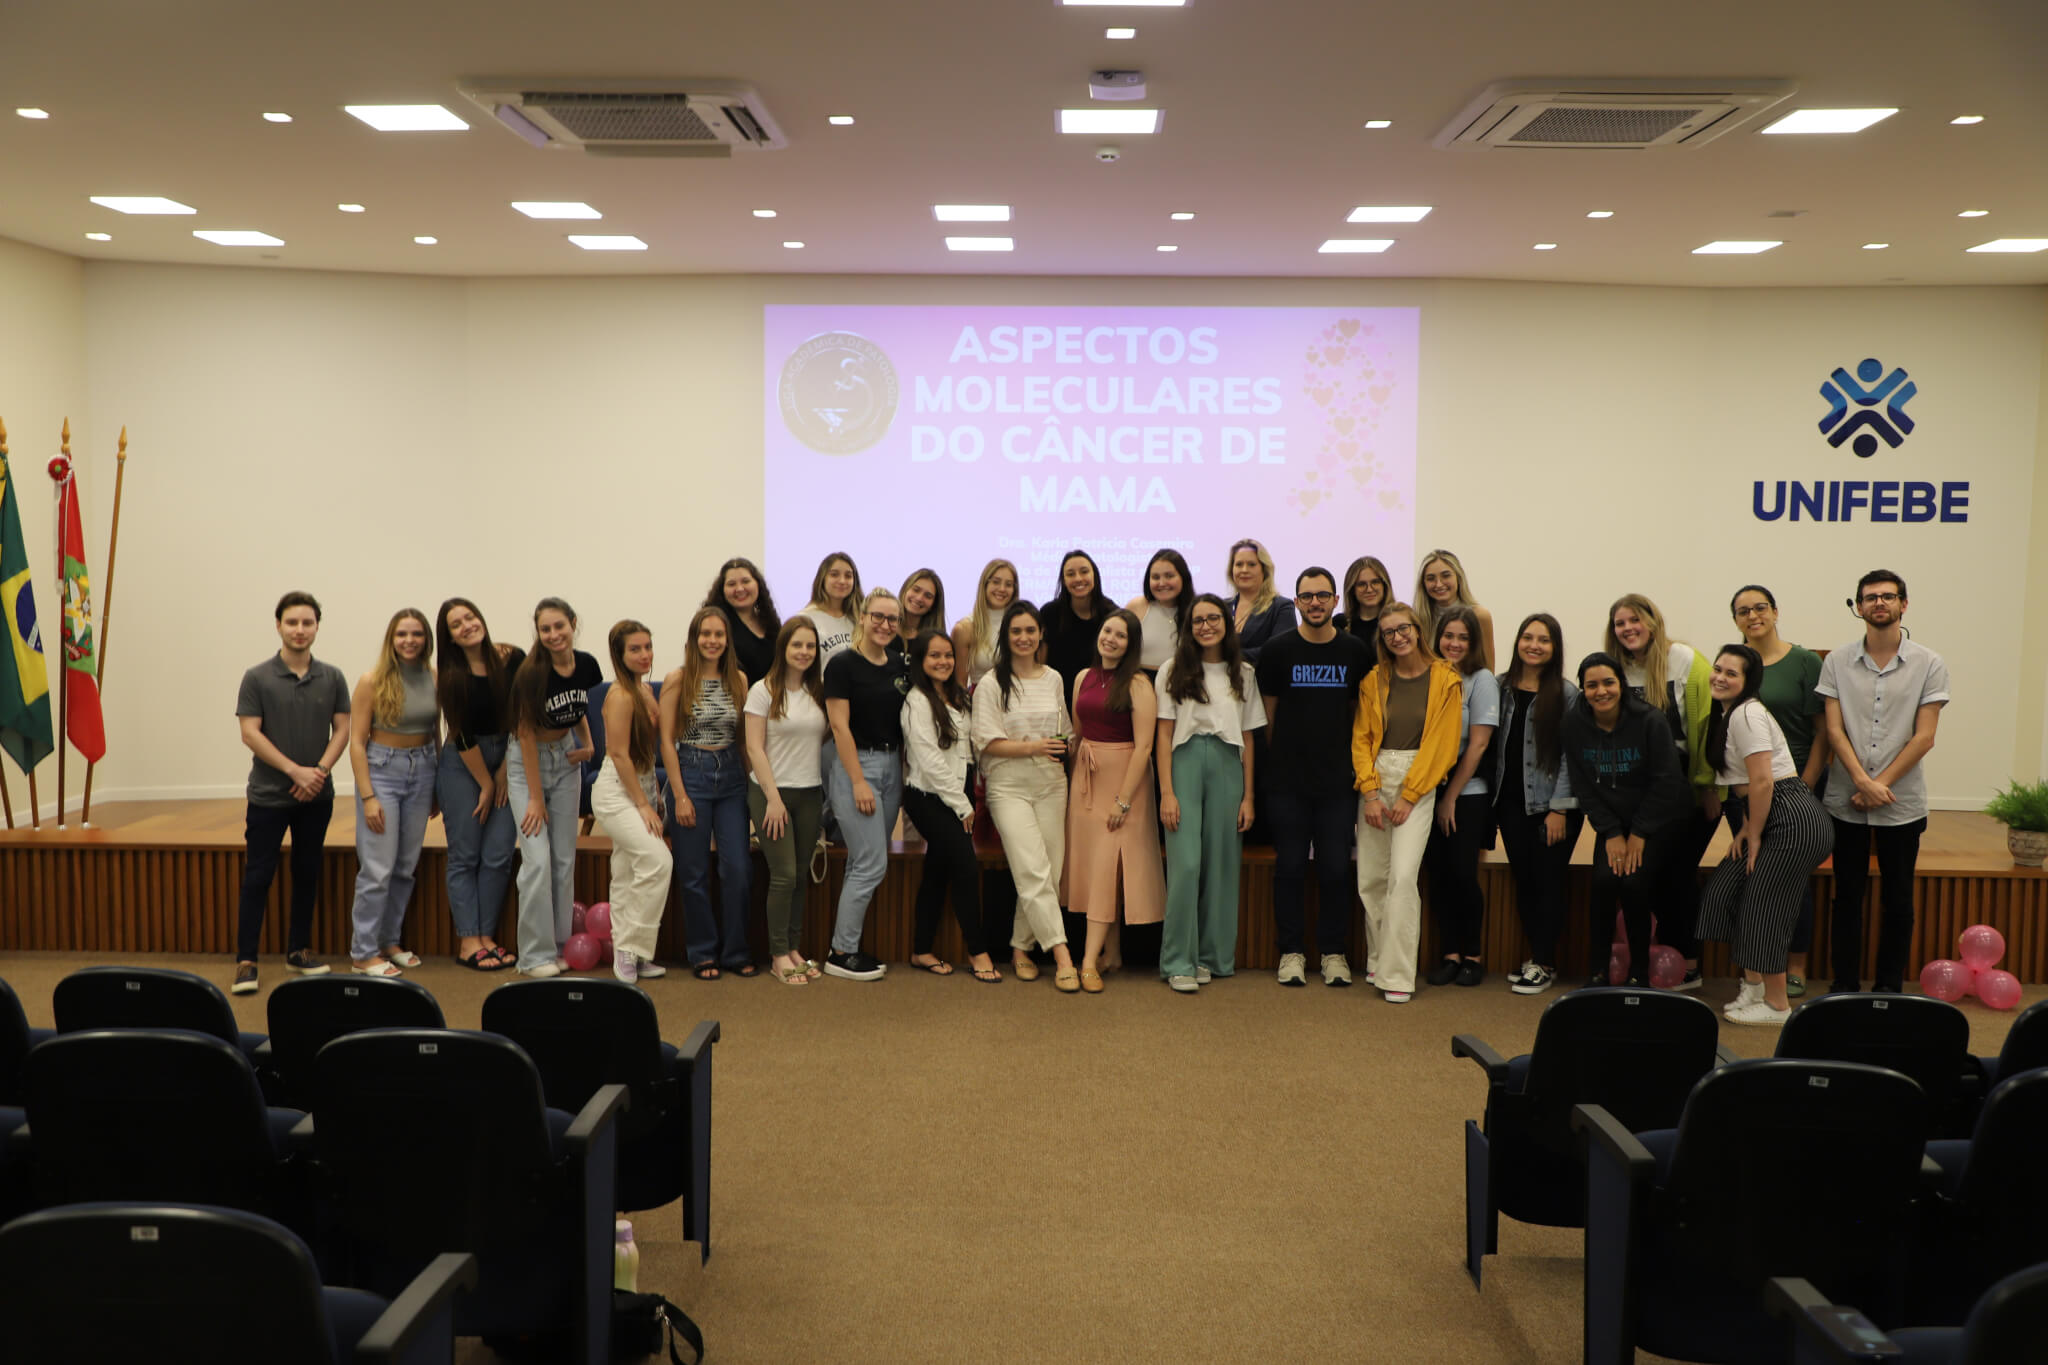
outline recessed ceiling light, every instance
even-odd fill
[[[1195,218],[1195,213],[1190,211],[1176,211],[1169,214],[1170,219],[1174,221],[1189,221]]]
[[[198,212],[195,208],[170,199],[152,196],[91,196],[91,202],[125,214],[138,215],[162,214],[167,215],[192,214]]]
[[[1356,223],[1381,222],[1417,222],[1428,216],[1432,206],[1360,206],[1352,210],[1345,221]]]
[[[1768,240],[1717,240],[1693,249],[1692,254],[1757,254],[1782,245],[1782,241]]]
[[[1532,249],[1540,251],[1548,251],[1557,249],[1557,243],[1538,243],[1533,245]]]
[[[855,122],[855,118],[850,115],[828,115],[828,123],[835,126],[852,126]]]
[[[1162,112],[1155,109],[1063,109],[1058,112],[1058,131],[1067,134],[1151,134],[1158,130]]]
[[[1590,219],[1607,219],[1614,216],[1614,212],[1610,210],[1595,210],[1587,212],[1586,217]]]
[[[1394,244],[1393,239],[1329,239],[1324,241],[1318,249],[1322,254],[1361,253],[1377,253],[1384,252]]]
[[[430,235],[415,236],[412,240],[416,244],[426,246],[434,245],[438,243],[438,238]]]
[[[771,219],[777,217],[777,211],[772,209],[757,209],[752,210],[752,216],[761,219]]]
[[[1888,249],[1890,244],[1883,242],[1872,242],[1863,244],[1862,249],[1867,250],[1879,250]]]
[[[288,124],[293,122],[293,117],[288,113],[272,111],[262,113],[263,120],[275,124]]]
[[[1392,126],[1392,121],[1385,119],[1372,119],[1365,122],[1362,127],[1371,130],[1382,130]]]
[[[338,210],[347,213],[361,213],[365,211],[365,206],[357,203],[341,203],[336,206]]]
[[[461,131],[469,129],[468,123],[446,108],[437,104],[423,105],[344,105],[345,112],[379,131],[385,132],[406,131]]]
[[[1964,218],[1975,218],[1987,216],[1989,211],[1980,209],[1973,209],[1969,210],[1960,211],[1957,216]]]
[[[1059,0],[1060,5],[1068,7],[1184,7],[1188,0]]]
[[[943,222],[1006,222],[1011,220],[1011,210],[1009,205],[987,205],[941,204],[933,206],[932,211],[936,220]]]
[[[1105,30],[1105,38],[1112,40],[1130,40],[1136,37],[1136,29],[1132,27],[1112,27]]]
[[[944,239],[947,250],[961,252],[1006,252],[1014,250],[1014,240],[1008,237],[950,236]]]
[[[1961,115],[1950,120],[1951,125],[1974,125],[1984,121],[1984,115]]]
[[[84,235],[89,240],[100,242],[112,241],[111,234],[100,232],[89,232]]]
[[[1973,253],[2030,253],[2048,250],[2048,238],[2000,238],[1965,249]]]
[[[1898,112],[1898,108],[1867,108],[1863,109],[1803,109],[1790,114],[1761,130],[1765,134],[1844,134],[1858,132]]]
[[[226,246],[280,246],[285,244],[283,240],[265,232],[254,230],[195,230],[192,235],[216,244]]]
[[[47,111],[36,107],[22,107],[15,110],[16,114],[21,118],[33,120],[47,120],[50,116]]]
[[[581,249],[595,251],[635,251],[648,249],[648,243],[634,235],[610,235],[572,234],[567,237],[568,241]]]
[[[783,241],[782,246],[787,249],[804,249],[805,243],[801,241]]]
[[[601,219],[602,214],[586,203],[578,201],[512,201],[510,206],[522,214],[533,219]]]
[[[1179,249],[1178,245],[1172,244],[1161,244],[1155,247],[1156,252],[1167,253],[1177,252]]]

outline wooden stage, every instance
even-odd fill
[[[95,829],[0,830],[0,951],[51,950],[96,953],[122,958],[157,952],[230,954],[244,853],[242,800],[109,803],[96,809]],[[2048,982],[2048,872],[2012,865],[2001,826],[1979,813],[1935,812],[1922,843],[1916,882],[1917,915],[1911,970],[1927,959],[1953,955],[1957,932],[1974,922],[1993,924],[2007,939],[2006,967],[2028,983]],[[330,957],[344,954],[356,864],[353,801],[341,801],[327,836],[315,930],[315,950]],[[868,917],[866,947],[885,961],[905,961],[912,948],[914,899],[922,865],[922,846],[913,838],[899,847]],[[1277,964],[1271,912],[1271,849],[1252,845],[1245,850],[1237,965],[1269,969]],[[428,831],[406,942],[422,953],[452,953],[454,941],[444,887],[444,841],[438,821]],[[1526,950],[1513,909],[1513,883],[1500,853],[1484,858],[1480,876],[1487,898],[1486,961],[1497,972],[1521,963]],[[1567,974],[1584,975],[1590,936],[1585,926],[1590,830],[1576,852],[1572,892],[1573,914],[1560,946]],[[824,955],[843,869],[843,850],[833,849],[823,881],[810,887],[804,946],[813,957]],[[604,900],[609,877],[609,841],[599,835],[580,840],[576,881],[580,900]],[[273,889],[263,946],[273,955],[282,949],[289,874],[288,858]],[[673,890],[661,937],[661,957],[679,961],[683,949],[679,892]],[[754,936],[757,959],[767,960],[760,910],[767,879],[756,854]],[[1810,976],[1826,977],[1826,915],[1816,925]],[[938,951],[957,961],[963,954],[958,932],[949,914],[940,935]],[[1362,972],[1363,912],[1352,898],[1354,966]],[[1725,946],[1710,945],[1704,963],[1709,975],[1729,975]],[[1434,958],[1432,927],[1425,912],[1424,961]],[[1865,923],[1872,923],[1878,880],[1873,872]],[[1874,934],[1866,934],[1866,978],[1874,958]],[[1008,935],[999,925],[991,934],[999,955]],[[1725,831],[1707,858],[1716,862],[1726,844]],[[988,868],[1001,868],[1001,853],[984,853]],[[1831,883],[1833,870],[1825,865],[1816,878]],[[509,912],[502,927],[508,943],[513,933]],[[1316,913],[1311,879],[1310,921]]]

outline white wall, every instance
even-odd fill
[[[1680,635],[1708,648],[1733,636],[1725,604],[1733,587],[1757,579],[1778,592],[1788,638],[1835,647],[1857,630],[1840,605],[1860,570],[1882,562],[1910,578],[1916,636],[1949,657],[1957,693],[1929,771],[1936,801],[1971,807],[2033,756],[2015,757],[2015,716],[2041,700],[2019,684],[2023,639],[2006,586],[2027,581],[2036,495],[2045,296],[2043,290],[1687,291],[1458,282],[1152,281],[749,277],[473,281],[100,264],[85,269],[83,324],[94,433],[130,426],[133,443],[107,699],[111,751],[95,796],[234,794],[248,768],[230,719],[237,675],[273,648],[270,607],[283,588],[308,587],[328,606],[319,653],[354,676],[369,663],[390,611],[460,593],[478,598],[501,638],[527,642],[526,609],[543,592],[565,595],[584,615],[584,646],[601,655],[604,627],[627,614],[653,626],[660,667],[675,663],[682,629],[721,558],[760,551],[760,306],[780,302],[1416,304],[1424,310],[1419,542],[1458,549],[1505,637],[1527,610],[1556,611],[1573,655],[1593,646],[1607,601],[1631,589],[1658,599]],[[1972,519],[1964,526],[1760,524],[1750,515],[1750,482],[1760,478],[1969,478]],[[1820,440],[1820,380],[1870,354],[1909,368],[1924,391],[1909,410],[1922,426],[1903,449],[1865,462]],[[800,603],[811,565],[767,565],[786,608]],[[103,546],[109,476],[87,491],[95,556]],[[907,545],[903,564],[862,566],[892,584],[917,556]],[[931,515],[907,491],[886,515]],[[1269,537],[1287,572],[1284,527]]]

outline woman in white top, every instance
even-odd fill
[[[1066,942],[1058,895],[1065,851],[1066,778],[1063,766],[1071,724],[1059,674],[1040,661],[1041,626],[1036,607],[1020,600],[1004,612],[1000,637],[1007,645],[973,699],[973,738],[986,784],[988,810],[1001,837],[1017,892],[1018,911],[1012,931],[1013,969],[1020,980],[1036,980],[1040,970],[1028,954],[1034,943],[1053,952],[1057,966],[1055,984],[1063,992],[1078,992],[1081,983]]]
[[[806,896],[805,872],[819,837],[824,797],[820,759],[827,728],[816,626],[800,615],[783,624],[775,641],[775,655],[781,665],[748,690],[745,708],[746,748],[750,772],[748,806],[769,874],[765,911],[773,974],[787,985],[805,984],[821,975],[817,962],[803,957],[800,943]]]
[[[911,686],[901,712],[907,764],[902,809],[927,843],[918,895],[911,965],[936,975],[952,975],[953,967],[932,951],[948,887],[976,981],[991,983],[1003,980],[989,957],[980,906],[978,857],[973,843],[974,811],[965,786],[972,755],[971,720],[968,698],[957,679],[954,647],[945,635],[926,631],[910,641],[907,659]]]
[[[1782,1026],[1790,1007],[1786,978],[1788,951],[1810,876],[1833,849],[1832,821],[1803,781],[1781,728],[1758,697],[1765,669],[1758,652],[1746,645],[1726,644],[1712,664],[1710,686],[1715,700],[1705,748],[1718,780],[1731,788],[1731,805],[1742,810],[1741,826],[1725,860],[1715,868],[1701,900],[1700,935],[1733,941],[1733,958],[1743,973],[1743,983],[1725,1015],[1734,1023]]]
[[[629,983],[665,975],[666,969],[653,962],[674,860],[663,835],[665,813],[655,780],[660,755],[656,704],[645,679],[653,664],[652,636],[644,624],[631,619],[618,621],[607,635],[614,679],[602,706],[607,752],[592,790],[591,805],[596,820],[613,842],[610,870],[614,976]]]
[[[857,569],[851,556],[835,551],[821,561],[813,580],[809,602],[800,614],[810,619],[818,633],[821,666],[825,665],[851,645],[858,624],[855,620],[863,595]]]
[[[965,673],[964,685],[971,691],[994,666],[1003,653],[1002,624],[1007,610],[1017,598],[1019,578],[1017,568],[1010,560],[998,558],[990,560],[979,575],[972,611],[953,626],[952,640],[960,670]]]
[[[1248,733],[1266,724],[1254,671],[1243,662],[1229,610],[1218,596],[1203,593],[1192,601],[1188,629],[1159,677],[1157,757],[1160,786],[1160,819],[1166,830],[1167,898],[1161,945],[1161,974],[1175,991],[1192,993],[1212,977],[1233,975],[1242,835],[1254,819],[1254,756]]]
[[[674,818],[672,840],[684,907],[688,963],[699,980],[716,980],[727,969],[745,978],[757,975],[746,933],[752,865],[749,854],[747,781],[740,713],[748,688],[731,645],[725,614],[717,607],[700,608],[689,624],[685,663],[665,678],[659,707],[660,735]],[[707,881],[714,852],[718,867],[719,908],[714,913]]]
[[[1152,677],[1174,657],[1181,638],[1186,634],[1193,593],[1191,573],[1184,557],[1176,550],[1161,548],[1148,563],[1141,594],[1125,605],[1140,620],[1139,666]]]

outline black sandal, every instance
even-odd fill
[[[720,979],[722,969],[715,963],[706,962],[692,967],[692,973],[697,979],[705,981],[712,981]]]
[[[460,967],[482,972],[493,972],[503,970],[506,964],[497,951],[489,948],[480,948],[467,956],[458,956],[455,960]]]
[[[735,975],[741,978],[751,978],[760,974],[761,967],[750,961],[741,965],[729,968]]]
[[[954,970],[952,964],[941,959],[930,963],[918,962],[914,956],[907,963],[913,968],[936,975],[945,976],[953,974]]]

